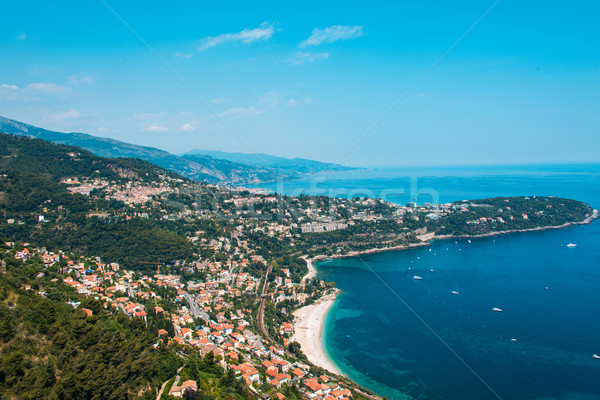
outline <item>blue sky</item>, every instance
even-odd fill
[[[54,130],[84,132],[181,153],[195,148],[227,151],[258,152],[363,166],[600,162],[600,46],[599,3],[590,1],[556,2],[529,2],[501,1],[384,118],[380,119],[495,2],[491,1],[432,2],[259,2],[178,2],[173,5],[150,1],[89,1],[83,2],[5,2],[1,7],[5,17],[0,35],[0,115]]]

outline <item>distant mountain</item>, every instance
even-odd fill
[[[237,163],[276,169],[286,171],[294,171],[303,174],[312,173],[355,170],[356,168],[349,167],[338,164],[321,162],[302,158],[294,158],[290,159],[261,153],[250,154],[242,153],[231,153],[219,151],[203,150],[194,149],[181,156],[200,155],[204,155]]]
[[[0,132],[37,138],[59,144],[64,144],[83,148],[98,156],[110,158],[138,158],[149,162],[182,175],[190,179],[212,183],[233,184],[239,184],[255,183],[283,179],[295,179],[306,173],[310,173],[351,169],[335,164],[328,164],[315,161],[299,159],[289,159],[261,154],[256,158],[264,161],[250,160],[255,156],[239,154],[238,160],[249,160],[249,162],[237,161],[228,157],[217,157],[197,151],[178,156],[156,148],[136,145],[108,138],[103,138],[77,132],[67,133],[51,131],[0,116]],[[234,153],[213,152],[219,154],[235,156]]]

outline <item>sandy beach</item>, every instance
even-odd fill
[[[314,278],[316,275],[317,271],[314,265],[314,263],[315,259],[311,258],[304,257],[300,257],[305,260],[307,264],[308,270],[307,274],[302,279],[307,281],[310,279]]]
[[[337,374],[341,374],[340,370],[334,364],[327,355],[324,347],[323,336],[326,317],[336,298],[337,292],[323,297],[316,302],[308,306],[303,307],[294,312],[295,322],[295,332],[291,340],[299,343],[303,352],[307,357],[309,361],[318,366]]]

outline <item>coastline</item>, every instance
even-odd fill
[[[305,256],[301,257],[301,258],[305,260],[307,264],[308,272],[303,276],[302,281],[306,281],[315,277],[316,277],[317,271],[314,265],[314,260],[315,262],[318,258],[317,257],[313,258],[309,258]]]
[[[314,303],[310,305],[302,307],[294,312],[294,333],[291,340],[299,343],[302,351],[306,356],[310,362],[335,374],[342,375],[342,373],[329,356],[325,348],[324,335],[325,327],[327,316],[337,297],[340,291],[336,289],[333,293],[323,296]]]
[[[497,236],[506,234],[517,233],[531,232],[548,230],[555,229],[561,229],[576,225],[583,225],[592,223],[596,219],[600,218],[599,210],[594,210],[593,214],[581,221],[575,222],[568,222],[561,225],[553,226],[544,226],[532,228],[490,232],[485,234],[473,235],[443,235],[435,236],[431,239],[436,239],[440,240],[456,238],[481,238]]]
[[[325,348],[324,333],[327,316],[341,290],[335,288],[335,292],[325,295],[312,304],[298,309],[293,313],[295,330],[291,340],[299,343],[302,350],[310,362],[331,372],[340,375],[344,375],[329,356]],[[384,248],[375,248],[362,251],[352,251],[345,254],[328,256],[322,255],[310,258],[306,256],[301,257],[307,262],[308,271],[303,280],[313,279],[317,273],[314,262],[328,258],[338,259],[391,251],[398,251],[430,246],[430,240],[441,240],[455,238],[466,238],[489,237],[506,234],[524,232],[540,231],[552,229],[560,229],[575,225],[589,224],[600,217],[598,210],[594,210],[593,214],[583,221],[566,223],[558,226],[549,226],[524,229],[491,232],[480,235],[463,235],[459,236],[449,235],[436,236],[434,232],[419,237],[423,242]]]
[[[407,250],[415,248],[431,246],[429,242],[421,242],[417,243],[413,243],[405,245],[393,246],[389,247],[375,248],[359,251],[351,251],[347,253],[327,256],[323,255],[319,255],[309,259],[305,258],[307,262],[309,269],[309,274],[312,267],[314,269],[313,263],[316,261],[320,261],[326,259],[339,259],[352,257],[356,257],[362,255],[374,254],[383,252],[392,251],[396,251]]]
[[[595,220],[600,218],[600,212],[594,208],[592,215],[581,221],[575,222],[568,222],[561,225],[553,226],[544,226],[532,228],[508,230],[504,231],[497,231],[476,235],[437,235],[433,232],[418,236],[422,241],[417,243],[413,243],[406,245],[379,248],[375,248],[361,251],[351,251],[347,253],[328,256],[322,255],[316,256],[312,258],[303,257],[307,262],[309,271],[305,277],[314,277],[316,273],[314,266],[314,262],[326,259],[339,259],[379,253],[390,251],[399,251],[422,247],[426,247],[431,245],[430,240],[441,240],[457,238],[481,238],[497,236],[507,234],[540,231],[555,229],[561,229],[576,225],[590,224]]]

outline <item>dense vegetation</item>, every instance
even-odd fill
[[[554,197],[498,197],[466,202],[456,202],[453,206],[467,209],[460,212],[455,212],[429,224],[429,229],[434,230],[440,235],[482,235],[497,232],[560,226],[575,221],[582,221],[591,215],[593,211],[590,206],[582,202],[574,200]]]
[[[12,240],[35,243],[50,248],[84,251],[127,266],[140,266],[158,260],[188,259],[192,253],[191,245],[180,235],[169,230],[167,225],[151,220],[121,217],[109,219],[88,218],[88,212],[99,209],[119,215],[128,210],[123,202],[70,193],[59,181],[66,176],[90,176],[112,180],[135,179],[150,182],[155,181],[160,174],[173,174],[143,161],[130,159],[110,160],[97,157],[88,152],[68,146],[53,145],[44,141],[0,134],[0,166],[2,173],[0,180],[0,214],[3,218],[0,228],[0,234]],[[39,221],[40,214],[46,218],[44,222]],[[9,219],[16,221],[11,224],[5,223]]]
[[[122,180],[126,177],[149,182],[157,180],[160,174],[176,177],[174,173],[151,164],[145,161],[131,158],[109,159],[98,157],[87,151],[77,147],[64,145],[51,145],[44,140],[12,135],[0,134],[0,170],[15,170],[21,172],[28,172],[45,176],[57,182],[61,177],[72,176],[101,177],[110,180]]]
[[[56,399],[70,398],[77,399],[127,399],[140,395],[145,398],[154,398],[157,394],[154,390],[173,375],[182,362],[172,349],[162,346],[157,349],[151,347],[157,338],[140,318],[130,319],[121,312],[105,310],[102,304],[92,298],[81,298],[71,289],[60,282],[60,277],[52,269],[44,271],[44,276],[37,278],[43,267],[33,260],[26,263],[14,259],[11,252],[4,252],[0,280],[0,397],[27,399],[47,398]],[[66,299],[81,300],[81,305],[77,309],[65,304]],[[86,316],[83,307],[93,311],[93,316]],[[22,290],[25,283],[30,284],[33,290]],[[38,295],[37,291],[47,293],[46,298]]]

